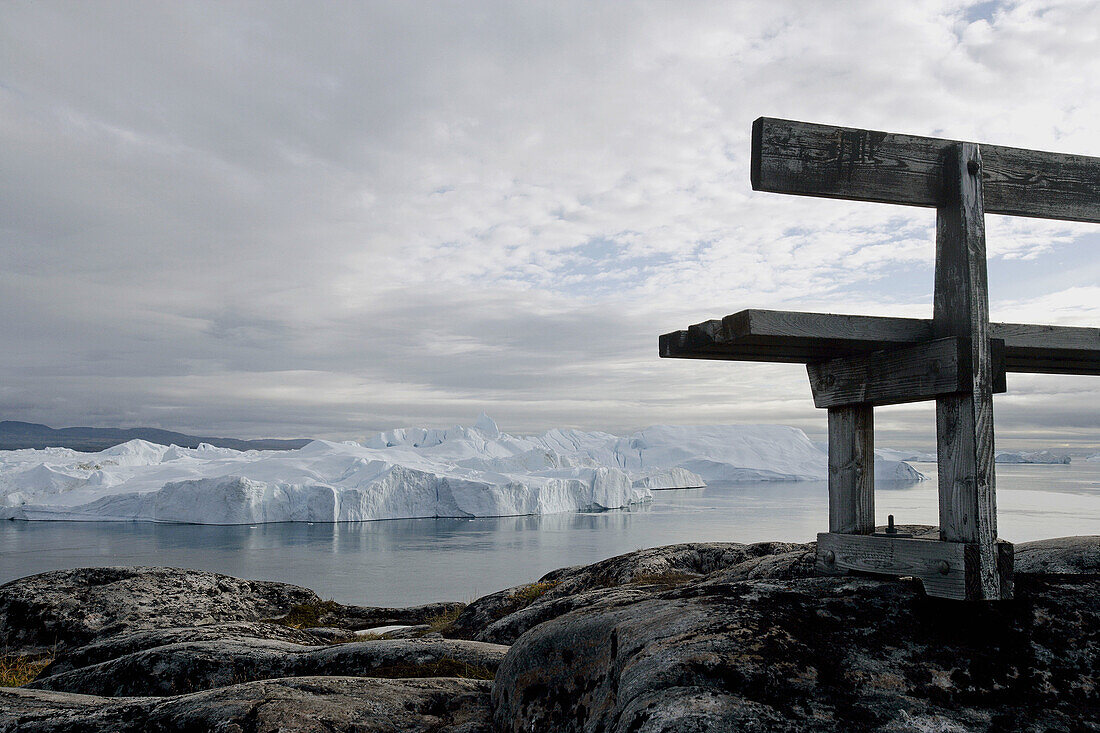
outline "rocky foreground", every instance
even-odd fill
[[[1016,600],[995,604],[969,604],[925,598],[916,581],[812,577],[813,544],[685,544],[634,552],[588,566],[560,569],[531,584],[492,594],[465,606],[445,603],[402,609],[343,606],[296,586],[169,568],[92,568],[44,573],[0,586],[0,649],[8,663],[51,659],[34,680],[19,688],[0,688],[0,731],[605,731],[1100,731],[1100,537],[1077,537],[1017,545]]]

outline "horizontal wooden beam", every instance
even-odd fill
[[[752,124],[751,182],[753,189],[771,192],[934,207],[943,199],[942,163],[946,152],[956,141],[761,117]],[[1001,214],[1094,222],[1100,222],[1100,158],[981,144],[984,212]]]
[[[815,406],[821,408],[860,405],[880,406],[929,400],[945,394],[970,391],[972,387],[970,344],[965,338],[949,337],[875,352],[808,364],[807,368]],[[993,389],[994,393],[1005,392],[1004,341],[992,340],[991,347],[993,362]]]
[[[801,363],[817,362],[931,340],[934,336],[931,319],[919,319],[845,315],[750,309],[720,319],[705,322],[660,337],[660,355],[665,358],[679,358]],[[1094,328],[1002,323],[990,323],[989,338],[1003,340],[1005,344],[1005,368],[1010,372],[1100,375],[1100,329]]]
[[[831,533],[820,533],[818,537],[815,570],[824,575],[844,575],[852,573],[915,577],[921,581],[926,594],[930,596],[963,600],[994,600],[1011,599],[1013,595],[1013,544],[997,540],[994,548],[1000,582],[997,598],[985,597],[978,574],[979,546],[975,543],[950,542],[926,539]]]

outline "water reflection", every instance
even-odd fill
[[[645,547],[691,541],[808,540],[827,528],[827,485],[823,482],[715,484],[703,489],[658,492],[652,504],[627,510],[592,513],[473,519],[416,519],[347,524],[294,523],[228,527],[139,523],[0,522],[0,582],[44,570],[85,565],[171,565],[302,584],[343,602],[379,605],[397,605],[447,599],[467,600],[511,585],[529,581],[554,568],[590,562]],[[1064,466],[998,466],[998,496],[1001,536],[1013,541],[1100,532],[1100,463]],[[881,524],[891,512],[899,522],[935,524],[938,511],[935,480],[919,483],[880,485],[876,494],[876,512]],[[935,465],[921,464],[919,469],[934,476]]]

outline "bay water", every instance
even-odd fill
[[[247,578],[288,582],[311,588],[323,597],[350,604],[398,606],[445,600],[467,601],[506,587],[532,581],[554,568],[590,563],[632,550],[682,542],[715,541],[751,542],[771,540],[806,542],[828,528],[827,487],[824,482],[713,483],[706,488],[655,492],[654,502],[620,511],[495,518],[393,520],[346,524],[296,523],[223,526],[149,523],[0,521],[0,583],[47,570],[87,566],[162,565],[209,570]],[[1100,463],[1079,462],[1066,465],[997,465],[999,536],[1013,542],[1072,535],[1100,534]],[[876,514],[881,525],[891,513],[898,523],[937,524],[936,464],[913,463],[932,480],[876,487]]]

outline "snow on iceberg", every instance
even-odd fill
[[[1071,456],[1055,453],[1045,450],[1030,452],[1013,452],[1005,451],[996,453],[995,463],[1016,464],[1071,464]]]
[[[238,451],[203,445],[195,449],[157,445],[137,439],[91,455],[63,449],[0,451],[0,518],[27,519],[145,521],[233,524],[293,521],[328,522],[404,518],[506,516],[620,508],[651,500],[653,490],[704,486],[707,480],[824,480],[827,458],[799,429],[782,426],[655,426],[622,438],[605,432],[557,429],[538,436],[512,436],[483,414],[474,425],[439,429],[408,428],[383,432],[360,443],[317,440],[293,451]],[[919,479],[923,476],[902,462],[880,460],[874,466],[880,480]]]

